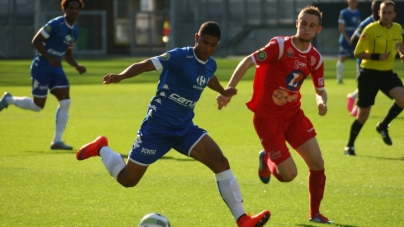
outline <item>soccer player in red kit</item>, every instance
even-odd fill
[[[324,86],[324,66],[321,54],[311,45],[311,41],[321,30],[322,14],[316,6],[306,6],[299,14],[296,22],[297,32],[295,36],[280,36],[272,38],[265,47],[244,58],[237,66],[228,84],[227,89],[234,88],[245,74],[250,67],[256,66],[253,97],[247,104],[248,108],[254,112],[254,123],[255,129],[265,150],[259,153],[259,177],[263,183],[268,183],[272,174],[281,182],[290,182],[297,176],[297,168],[287,148],[286,141],[290,144],[304,160],[309,169],[309,180],[308,184],[310,196],[310,210],[309,221],[329,224],[333,222],[320,213],[320,204],[323,197],[326,179],[324,171],[324,163],[319,146],[315,137],[316,133],[312,124],[302,111],[300,101],[301,95],[299,91],[303,82],[310,74],[316,91],[316,99],[319,115],[324,116],[327,112],[327,96]],[[217,99],[219,109],[228,104],[232,98],[219,95]]]

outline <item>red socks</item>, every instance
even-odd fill
[[[310,196],[310,217],[312,217],[315,215],[320,213],[319,208],[320,210],[320,204],[323,197],[326,179],[325,173],[324,175],[325,170],[324,169],[322,170],[316,170],[318,171],[313,170],[309,170],[309,180],[308,185]]]

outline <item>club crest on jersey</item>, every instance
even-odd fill
[[[47,33],[48,33],[52,30],[51,26],[45,26],[45,28],[44,28]]]
[[[267,56],[266,52],[262,51],[259,51],[256,55],[257,59],[261,61],[264,61],[267,57]]]
[[[367,40],[368,39],[368,35],[366,33],[362,33],[360,37],[360,40]]]
[[[293,57],[294,56],[294,52],[293,48],[289,47],[286,51],[286,55],[289,57]]]
[[[167,52],[165,53],[161,55],[160,54],[160,59],[166,61],[170,58],[170,54]]]
[[[310,63],[312,67],[316,62],[316,58],[313,56],[311,56],[311,60]]]
[[[292,72],[286,77],[286,84],[289,90],[293,90],[291,91],[297,90],[297,89],[303,82],[306,77],[306,76],[303,71],[298,70],[296,70]]]

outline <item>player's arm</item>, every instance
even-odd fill
[[[343,23],[338,23],[338,28],[341,33],[344,37],[347,42],[350,43],[350,38],[347,34],[345,30],[345,24]]]
[[[387,60],[390,54],[391,53],[369,53],[368,48],[369,50],[370,45],[373,45],[373,40],[372,33],[368,32],[367,27],[366,27],[364,31],[363,31],[356,47],[355,48],[354,53],[354,57],[357,58],[371,60],[382,61]]]
[[[316,89],[316,101],[319,111],[319,115],[322,116],[326,115],[327,111],[327,104],[326,106],[327,100],[327,94],[325,90],[326,89]]]
[[[356,30],[350,39],[350,42],[351,46],[356,46],[359,40],[360,34],[359,35],[358,30]]]
[[[110,73],[105,76],[104,75],[103,82],[104,84],[115,83],[117,83],[124,79],[134,77],[144,72],[146,72],[156,70],[156,68],[154,64],[151,59],[147,59],[147,60],[142,61],[131,65],[123,71],[121,73],[117,74]]]
[[[399,42],[397,48],[398,53],[402,63],[403,61],[404,63],[404,46],[402,42]]]
[[[242,78],[244,76],[248,69],[255,65],[255,64],[252,58],[253,58],[253,54],[251,54],[240,61],[238,65],[233,73],[231,78],[225,90],[230,90],[234,89],[235,91],[235,88],[238,83]],[[221,94],[217,96],[216,101],[217,99],[218,109],[221,110],[224,106],[225,108],[230,101],[232,96],[228,97]]]
[[[207,86],[211,89],[219,93],[224,96],[229,97],[230,97],[237,94],[237,90],[234,88],[229,88],[225,90],[220,83],[218,79],[214,74],[213,76],[209,81]]]
[[[33,37],[32,44],[37,51],[45,58],[46,58],[51,65],[55,67],[57,67],[61,66],[60,59],[56,57],[49,54],[45,48],[43,44],[43,42],[45,42],[47,38],[41,33],[43,29],[39,29],[35,36]]]
[[[240,61],[232,75],[232,76],[227,86],[227,88],[235,88],[238,83],[242,78],[248,70],[250,68],[254,66],[255,64],[253,60],[253,54],[252,54],[250,55],[249,55],[242,60]]]
[[[74,59],[72,53],[72,51],[74,44],[73,42],[66,50],[64,57],[64,59],[68,64],[72,66],[81,74],[86,72],[86,68],[83,66],[77,63]]]

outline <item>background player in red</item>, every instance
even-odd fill
[[[296,22],[297,32],[295,36],[275,37],[263,48],[244,58],[237,66],[228,84],[227,89],[235,88],[238,83],[249,68],[256,66],[256,70],[254,82],[254,91],[252,100],[247,103],[248,108],[254,112],[254,124],[256,131],[265,150],[259,153],[259,177],[263,183],[269,183],[271,173],[281,182],[290,182],[297,176],[297,168],[287,148],[286,141],[296,150],[306,163],[309,169],[310,215],[310,221],[321,223],[334,223],[320,213],[320,205],[324,192],[326,177],[324,173],[324,163],[319,146],[315,137],[316,133],[312,124],[302,111],[300,101],[301,95],[299,91],[304,79],[311,74],[316,93],[316,99],[319,115],[324,116],[327,112],[327,96],[324,86],[323,70],[324,65],[322,57],[318,51],[311,45],[311,41],[321,30],[322,13],[315,6],[306,6],[300,13]],[[219,95],[217,99],[219,109],[228,104],[232,98]]]

